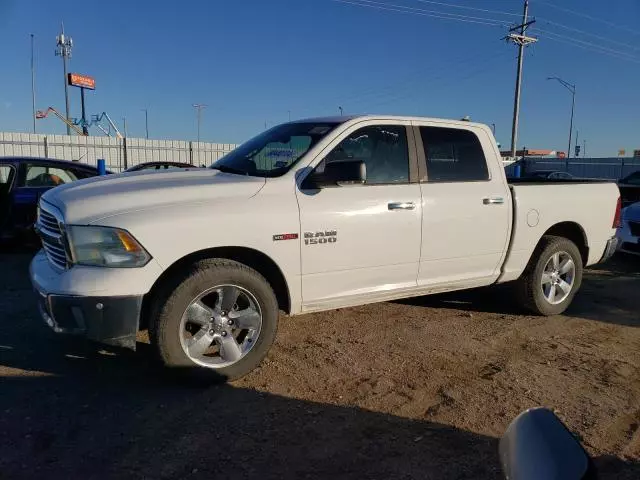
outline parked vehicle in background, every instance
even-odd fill
[[[146,170],[152,171],[153,170],[164,170],[180,168],[196,168],[195,166],[188,163],[174,162],[148,162],[146,163],[138,164],[124,171],[126,172],[130,172]]]
[[[636,202],[640,201],[640,171],[636,171],[625,177],[619,180],[618,185],[622,196],[623,206],[626,206]]]
[[[42,196],[38,224],[45,248],[33,260],[29,270],[44,321],[58,332],[78,333],[97,341],[134,348],[138,329],[148,326],[153,347],[165,365],[181,371],[227,379],[242,377],[260,363],[275,340],[279,308],[292,315],[514,281],[514,291],[523,306],[540,315],[560,314],[568,307],[581,284],[583,267],[605,260],[614,253],[620,211],[619,192],[614,182],[567,181],[559,184],[541,178],[507,182],[500,154],[490,128],[476,123],[414,117],[343,116],[290,122],[265,131],[217,161],[210,169],[114,176],[58,188]]]
[[[622,212],[622,221],[617,233],[619,241],[619,250],[623,252],[640,255],[640,202],[638,202],[625,207]]]
[[[560,171],[535,171],[527,174],[526,178],[538,179],[561,180],[567,180],[576,179],[573,175],[566,172]]]
[[[98,170],[94,167],[78,163],[50,159],[23,157],[0,157],[0,241],[20,239],[36,239],[32,228],[36,219],[36,212],[38,200],[42,194],[51,188],[78,180],[98,176]]]

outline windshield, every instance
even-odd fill
[[[289,123],[280,125],[266,131],[246,142],[213,164],[211,168],[230,173],[263,177],[278,177],[290,170],[308,151],[336,127],[340,123],[334,122],[309,122],[307,123]]]

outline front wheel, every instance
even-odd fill
[[[222,259],[211,259],[197,262],[183,275],[175,278],[162,288],[154,300],[157,304],[156,313],[151,320],[150,330],[151,342],[165,366],[189,375],[224,381],[240,378],[256,368],[265,356],[275,339],[278,319],[278,304],[272,289],[267,281],[256,271],[240,263]]]
[[[582,258],[579,250],[573,242],[563,237],[545,236],[541,241],[521,278],[516,283],[516,290],[524,307],[539,315],[555,315],[564,312],[571,303],[581,284],[583,272]]]

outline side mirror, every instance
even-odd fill
[[[555,479],[577,480],[595,479],[595,472],[590,458],[581,445],[553,412],[545,408],[534,408],[521,413],[509,426],[499,444],[500,458],[505,477],[512,480]]]
[[[341,160],[335,161],[327,162],[323,172],[314,172],[304,181],[303,188],[314,189],[335,186],[346,183],[359,184],[364,184],[366,181],[366,164],[361,160]]]

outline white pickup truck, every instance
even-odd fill
[[[152,344],[165,365],[224,379],[238,378],[256,367],[273,344],[280,310],[292,315],[514,281],[514,292],[526,308],[541,315],[559,314],[567,308],[580,286],[584,267],[604,260],[616,250],[615,234],[620,214],[619,191],[615,183],[568,181],[508,182],[491,130],[481,124],[437,119],[381,116],[344,117],[292,121],[265,131],[216,162],[211,168],[128,173],[89,179],[55,188],[42,196],[36,227],[44,247],[31,262],[30,273],[44,321],[57,332],[78,333],[102,343],[135,348],[137,331],[148,327]]]

